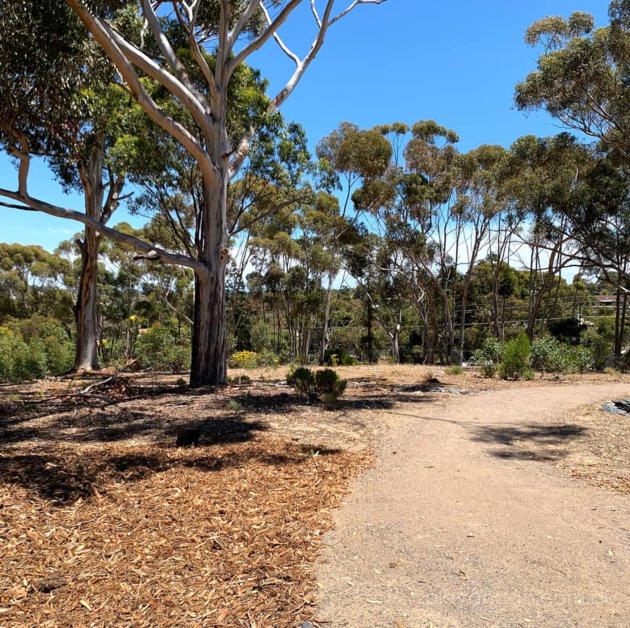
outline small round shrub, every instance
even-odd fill
[[[301,397],[307,397],[312,400],[320,400],[326,403],[334,403],[342,395],[346,388],[347,384],[347,380],[342,380],[334,370],[330,369],[325,369],[314,372],[304,366],[291,369],[287,377],[287,383],[291,386],[296,389]]]
[[[504,343],[494,337],[490,336],[485,338],[480,348],[473,353],[472,360],[475,363],[481,365],[481,370],[484,377],[493,378],[497,372],[499,364],[503,356],[505,349]]]
[[[464,372],[462,367],[458,365],[454,365],[445,369],[445,374],[448,375],[460,375]]]

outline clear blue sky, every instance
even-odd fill
[[[380,6],[363,6],[332,27],[320,53],[283,109],[286,118],[302,122],[312,146],[345,119],[364,127],[396,121],[411,123],[423,119],[432,119],[457,131],[460,136],[460,150],[465,151],[484,143],[509,144],[523,134],[551,135],[558,132],[558,125],[543,114],[524,115],[513,108],[513,86],[535,67],[537,52],[525,45],[523,38],[526,27],[535,20],[548,15],[567,15],[578,9],[594,14],[598,25],[607,23],[607,2],[603,0],[531,0],[522,3],[503,0],[456,0],[438,2],[426,0],[388,0]],[[80,230],[79,224],[38,214],[0,208],[0,241],[39,244],[49,249]],[[270,91],[281,86],[292,69],[291,62],[271,43],[251,61],[271,82]],[[31,193],[54,203],[82,209],[81,196],[65,196],[42,164],[35,164],[32,171]],[[287,42],[303,50],[310,25],[308,14],[297,14],[283,32]],[[8,158],[0,155],[0,187],[15,188],[15,172]],[[129,218],[123,209],[113,216],[112,224]],[[340,8],[347,0],[336,0]]]

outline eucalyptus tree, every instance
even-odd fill
[[[47,202],[32,198],[27,190],[32,157],[43,157],[64,189],[78,189],[83,193],[85,217],[92,221],[77,242],[82,263],[75,306],[76,340],[75,370],[97,368],[97,291],[98,257],[101,235],[93,224],[105,224],[119,205],[125,180],[124,173],[116,168],[111,159],[111,149],[124,127],[131,100],[113,81],[114,74],[102,52],[87,37],[78,19],[62,1],[42,3],[35,0],[12,0],[5,3],[0,18],[0,81],[5,85],[0,103],[0,146],[16,160],[18,167],[18,191],[0,190],[0,195],[21,203],[17,208],[48,211],[51,207]],[[16,205],[5,201],[3,205],[12,207]]]
[[[615,310],[614,353],[617,360],[621,360],[626,322],[628,297],[630,290],[630,177],[626,169],[615,166],[608,157],[597,156],[590,164],[581,178],[572,196],[571,203],[566,206],[564,213],[566,218],[565,233],[575,240],[579,248],[577,254],[583,267],[587,269],[598,271],[614,289],[617,296]]]
[[[377,178],[382,177],[390,165],[393,152],[390,144],[383,135],[381,128],[363,130],[350,122],[343,122],[333,132],[321,139],[317,146],[317,153],[323,173],[329,173],[321,179],[329,191],[336,189],[342,193],[341,203],[328,196],[319,196],[319,201],[322,209],[324,200],[328,197],[327,220],[320,221],[321,235],[329,250],[329,262],[320,354],[320,362],[323,363],[330,340],[331,298],[335,279],[340,269],[341,255],[341,247],[344,239],[352,238],[352,232],[361,214],[361,207],[351,202],[353,194],[362,186]]]
[[[536,71],[530,73],[525,80],[516,86],[516,104],[521,109],[544,109],[568,127],[600,140],[606,149],[614,151],[627,167],[630,162],[630,92],[627,79],[630,68],[630,4],[625,0],[616,0],[609,5],[611,25],[595,29],[593,16],[582,12],[575,12],[567,19],[557,16],[551,16],[538,20],[527,29],[526,42],[531,45],[544,47]]]
[[[512,196],[524,213],[528,227],[520,236],[529,252],[529,301],[527,331],[528,337],[533,338],[537,322],[554,285],[559,286],[559,279],[564,268],[579,265],[579,247],[569,226],[570,222],[569,215],[581,182],[592,165],[592,154],[588,147],[580,144],[569,134],[564,133],[552,138],[538,138],[534,136],[525,136],[516,140],[511,148],[511,171],[507,185]]]
[[[229,98],[229,86],[236,72],[251,55],[273,40],[295,66],[287,82],[267,103],[267,113],[274,113],[292,93],[321,48],[329,28],[360,5],[380,4],[385,0],[353,0],[335,14],[335,0],[326,0],[321,7],[315,0],[310,3],[314,24],[314,34],[306,55],[298,56],[281,37],[280,28],[304,0],[177,0],[170,2],[139,0],[136,5],[144,25],[139,39],[127,35],[97,6],[77,0],[65,0],[116,67],[122,82],[148,117],[184,147],[198,166],[202,182],[203,217],[200,236],[201,248],[194,256],[148,246],[145,242],[126,236],[127,243],[134,240],[138,248],[163,262],[187,266],[195,272],[195,297],[191,386],[226,383],[226,338],[225,271],[229,256],[227,223],[228,189],[246,160],[259,123],[258,112],[252,112],[251,123],[238,138],[230,137],[227,120],[236,104]],[[144,84],[147,76],[172,95],[186,116],[176,115],[161,108]],[[48,213],[89,223],[84,215],[47,206]],[[195,73],[202,77],[203,87],[191,75],[187,62],[194,64]],[[120,235],[104,228],[103,234],[122,240]],[[98,220],[91,225],[99,228]]]
[[[457,252],[454,260],[462,260],[459,265],[464,266],[460,304],[460,337],[459,362],[464,359],[465,337],[469,289],[475,267],[483,250],[486,238],[496,216],[503,212],[507,204],[502,194],[502,183],[509,152],[501,146],[491,145],[483,145],[458,157],[459,182],[457,188],[459,199],[456,207],[458,228],[457,233]]]
[[[386,256],[390,263],[389,272],[398,276],[397,281],[406,281],[413,294],[423,322],[423,344],[429,360],[433,360],[436,337],[430,333],[438,327],[430,322],[438,311],[441,318],[443,351],[449,361],[454,345],[453,288],[456,278],[458,233],[461,233],[461,205],[457,198],[458,170],[457,166],[458,152],[455,147],[458,138],[455,132],[430,121],[418,121],[410,128],[399,123],[379,127],[389,140],[394,159],[382,176],[368,179],[352,196],[357,207],[375,216],[382,237],[396,247]]]

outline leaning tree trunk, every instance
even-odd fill
[[[98,337],[97,296],[98,270],[98,253],[100,237],[93,229],[86,227],[84,239],[80,241],[82,263],[77,300],[74,309],[76,325],[76,347],[73,371],[98,369],[97,341]]]

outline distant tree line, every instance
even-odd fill
[[[388,123],[367,130],[345,121],[319,142],[313,156],[301,125],[285,121],[278,110],[320,48],[327,28],[346,14],[333,15],[331,0],[313,14],[319,33],[305,59],[297,58],[278,37],[278,28],[299,2],[175,2],[171,13],[150,2],[95,2],[14,0],[0,16],[0,74],[8,94],[0,103],[0,146],[16,160],[18,189],[0,191],[6,211],[26,208],[81,222],[85,230],[50,254],[36,246],[0,245],[0,342],[7,357],[0,378],[14,379],[115,364],[190,371],[192,386],[226,382],[226,364],[349,363],[387,357],[394,362],[459,364],[470,359],[490,337],[504,342],[525,333],[529,341],[549,335],[568,345],[588,347],[596,367],[625,364],[628,339],[627,302],[630,289],[629,118],[630,9],[627,2],[612,2],[609,25],[596,30],[591,15],[542,18],[527,30],[527,43],[542,47],[537,69],[515,88],[519,109],[544,108],[581,137],[565,132],[550,138],[521,137],[508,148],[489,144],[461,153],[456,132],[430,120]],[[244,64],[249,55],[273,37],[297,67],[285,90],[270,99],[261,74]],[[63,186],[83,193],[83,211],[53,205],[28,193],[29,167],[33,158],[43,159]],[[111,227],[113,213],[123,204],[147,223],[139,230],[123,222]]]

